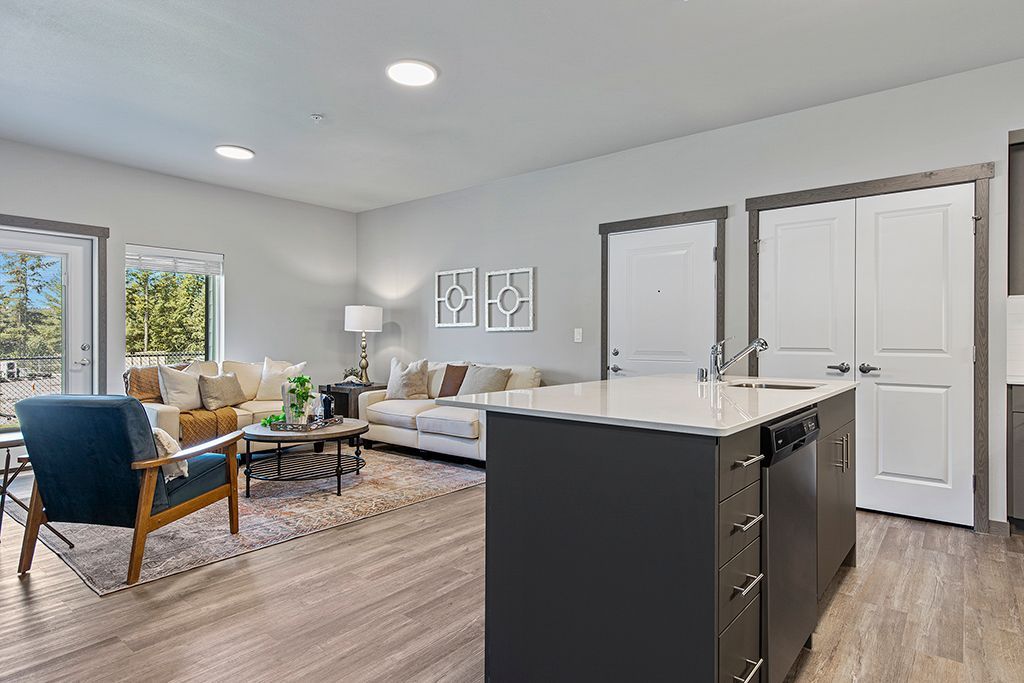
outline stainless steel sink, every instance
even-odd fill
[[[817,388],[821,386],[817,384],[786,384],[766,382],[732,382],[729,386],[741,388],[763,389],[784,390],[805,390]]]

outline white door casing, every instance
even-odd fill
[[[607,325],[609,378],[672,373],[696,373],[697,368],[706,366],[708,354],[716,334],[716,271],[715,254],[717,222],[705,222],[610,234],[608,238],[608,310]]]
[[[761,212],[759,220],[759,267],[760,273],[758,323],[759,335],[769,342],[769,349],[758,356],[759,374],[765,377],[796,377],[808,379],[852,379],[853,371],[842,372],[828,367],[854,363],[854,278],[856,209],[854,199]]]
[[[91,238],[67,236],[0,226],[0,251],[17,251],[50,255],[60,258],[63,284],[63,375],[61,384],[63,393],[90,394],[96,391],[94,323],[96,312],[94,293],[95,288],[94,261],[95,241]]]
[[[973,525],[974,189],[973,185],[960,185],[866,198],[857,202],[857,363],[881,368],[857,376],[858,504],[865,508],[966,525]]]

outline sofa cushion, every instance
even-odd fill
[[[508,379],[505,390],[538,388],[541,384],[541,373],[539,369],[533,366],[515,365],[503,366],[510,368],[511,372]]]
[[[418,431],[465,438],[479,438],[479,411],[472,409],[447,406],[440,406],[420,413],[416,417],[416,423]]]
[[[189,458],[188,476],[170,480],[166,484],[168,506],[173,507],[228,483],[228,477],[224,455],[210,453]]]
[[[234,406],[232,408],[236,415],[237,421],[237,427],[240,428],[253,424],[253,413],[247,410]]]
[[[263,363],[253,363],[238,361],[225,360],[221,365],[222,373],[234,373],[237,377],[247,400],[255,400],[262,375]]]
[[[158,375],[161,397],[164,404],[176,407],[183,411],[196,410],[202,408],[202,401],[199,388],[199,373],[192,364],[183,370],[177,370],[165,365],[158,366]]]
[[[262,419],[271,415],[280,415],[283,411],[283,402],[280,400],[275,401],[271,400],[255,400],[242,403],[235,407],[251,414],[252,418],[251,423],[259,423]]]
[[[468,365],[455,365],[453,364],[446,367],[437,397],[448,397],[457,395],[464,380],[469,367]]]
[[[370,422],[409,429],[417,429],[416,416],[421,413],[436,407],[434,400],[427,399],[419,400],[386,400],[375,403],[367,408],[367,418]]]

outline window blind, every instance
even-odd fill
[[[125,256],[126,269],[136,269],[157,272],[171,272],[213,276],[223,275],[223,254],[218,254],[195,251],[127,244]]]

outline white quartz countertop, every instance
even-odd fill
[[[482,410],[720,437],[729,435],[772,420],[855,388],[853,380],[807,380],[729,377],[720,383],[698,383],[695,378],[679,375],[661,375],[588,382],[436,399],[438,404]],[[782,389],[733,387],[740,382],[771,383],[786,385],[814,385],[809,389]]]

